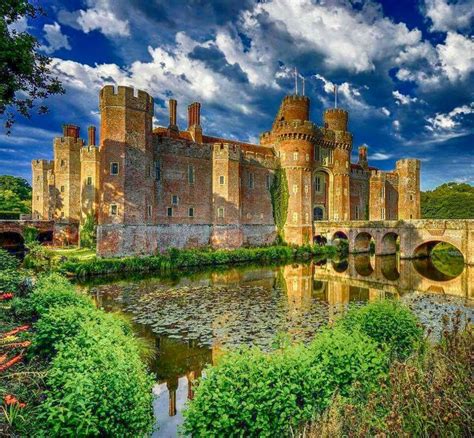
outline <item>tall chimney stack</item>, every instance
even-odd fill
[[[94,126],[89,126],[88,129],[88,145],[91,146],[96,146],[96,127]]]
[[[359,154],[358,164],[363,167],[368,167],[368,162],[367,151],[368,149],[366,145],[361,145],[358,150]]]
[[[201,143],[202,141],[202,129],[200,125],[200,102],[194,102],[188,106],[188,130],[191,134],[194,142]]]
[[[79,137],[80,128],[78,126],[69,124],[65,124],[64,126],[63,124],[63,137],[73,137],[74,139],[78,139]]]
[[[174,99],[169,99],[169,128],[172,129],[177,129],[177,101]]]

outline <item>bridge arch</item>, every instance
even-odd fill
[[[354,246],[352,252],[359,253],[371,252],[370,251],[370,247],[371,241],[375,241],[375,240],[371,234],[365,231],[361,231],[363,232],[358,233],[355,238],[354,241]]]
[[[414,248],[412,256],[414,258],[418,258],[429,257],[436,246],[441,243],[444,243],[449,245],[456,249],[463,257],[465,260],[465,256],[460,248],[455,244],[447,240],[441,239],[434,239],[432,240],[426,240]]]
[[[361,255],[356,255],[354,258],[354,266],[355,270],[360,276],[367,277],[371,275],[374,271],[374,269],[371,263],[371,259],[369,255],[367,254],[359,254]]]
[[[53,231],[47,231],[43,232],[40,232],[37,237],[37,241],[40,243],[48,243],[53,242]]]
[[[342,259],[344,260],[337,260],[339,261],[331,260],[332,269],[333,268],[335,272],[340,273],[341,273],[345,272],[348,268],[348,260],[346,259]]]
[[[21,233],[13,231],[5,231],[0,233],[0,248],[10,251],[20,251],[24,250],[24,239]]]
[[[326,245],[327,243],[327,238],[324,236],[320,235],[316,235],[313,240],[314,244],[316,244],[322,246]]]
[[[381,255],[385,255],[396,254],[399,244],[399,234],[395,232],[391,231],[383,235],[381,240],[381,244],[378,253]]]

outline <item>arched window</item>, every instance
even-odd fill
[[[323,220],[324,216],[324,210],[322,207],[318,206],[319,207],[314,207],[313,212],[313,220],[316,221]]]

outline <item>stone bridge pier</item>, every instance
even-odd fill
[[[434,246],[441,242],[449,243],[458,249],[463,255],[465,264],[474,266],[474,220],[421,220],[399,221],[343,221],[339,222],[327,221],[314,221],[314,240],[319,242],[326,240],[330,244],[347,238],[350,253],[365,253],[370,251],[371,241],[375,247],[375,255],[382,255],[395,254],[399,249],[401,258],[411,259],[429,255]]]

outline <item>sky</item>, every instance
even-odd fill
[[[186,107],[193,101],[200,101],[202,106],[201,126],[206,134],[258,143],[259,134],[269,129],[283,96],[294,93],[294,68],[305,78],[305,91],[311,100],[311,119],[321,126],[323,110],[334,106],[334,83],[338,86],[338,106],[349,110],[349,127],[354,137],[353,162],[357,159],[357,147],[364,144],[369,147],[369,164],[385,170],[393,169],[398,158],[419,158],[422,163],[422,190],[431,189],[447,181],[474,183],[474,9],[469,0],[325,0],[259,0],[169,0],[45,0],[37,2],[45,9],[46,15],[36,19],[22,20],[14,24],[17,30],[26,30],[36,36],[43,52],[51,57],[53,73],[63,82],[67,94],[48,98],[49,113],[29,119],[18,117],[11,136],[0,133],[0,174],[11,174],[31,179],[31,159],[52,159],[52,139],[60,134],[62,123],[72,123],[81,126],[81,136],[85,139],[88,124],[99,125],[98,92],[106,84],[128,85],[147,91],[155,98],[155,125],[168,125],[167,100],[172,97],[178,100],[179,127],[186,129]]]

